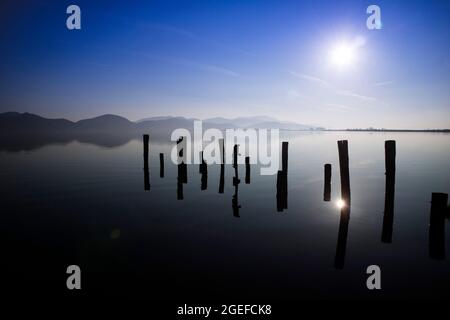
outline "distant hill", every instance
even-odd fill
[[[178,128],[193,129],[194,118],[175,117],[167,116],[147,118],[134,122],[120,116],[109,114],[99,116],[74,122],[64,119],[50,119],[29,113],[7,112],[5,113],[0,113],[0,132],[19,133],[26,133],[30,132],[37,133],[61,133],[84,134],[96,133],[119,134],[136,134],[146,132],[165,133],[170,132]],[[256,117],[240,117],[232,119],[222,118],[211,118],[203,121],[203,129],[216,128],[221,130],[239,128],[275,128],[287,130],[307,130],[314,129],[314,127],[295,123],[279,121],[273,118],[264,116]]]
[[[108,114],[97,117],[89,119],[81,120],[75,123],[75,127],[77,130],[94,132],[98,131],[107,132],[116,132],[118,131],[123,132],[127,132],[136,130],[136,123],[132,122],[125,118],[115,115]]]
[[[75,126],[75,123],[65,119],[50,119],[44,118],[34,114],[29,113],[7,112],[5,113],[0,113],[0,131],[5,132],[32,132],[41,131],[64,132],[74,130]]]

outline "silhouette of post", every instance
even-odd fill
[[[286,173],[287,175],[288,165],[288,142],[282,142],[282,171]]]
[[[346,206],[349,206],[351,201],[350,194],[350,185],[349,168],[348,145],[348,140],[342,140],[338,142],[339,159],[340,167],[341,190],[341,197],[345,202]]]
[[[181,163],[177,165],[178,172],[177,177],[177,198],[178,200],[182,200],[184,199],[183,192],[183,183],[188,180],[187,179],[185,176],[186,174],[186,167],[187,165],[183,163]]]
[[[330,201],[331,197],[331,185],[332,169],[332,165],[330,164],[325,164],[324,167],[324,196],[323,194],[324,201]]]
[[[245,169],[246,167],[245,176],[245,182],[246,184],[250,184],[250,157],[247,156],[245,159]]]
[[[288,142],[282,142],[282,170],[277,172],[277,191],[276,195],[277,201],[277,211],[282,212],[283,210],[288,208],[287,201],[287,182],[288,160]]]
[[[219,149],[221,149],[221,163],[220,172],[219,189],[219,193],[224,193],[224,182],[225,164],[225,150],[224,139],[219,139]]]
[[[238,146],[239,145],[235,144],[233,150],[233,167],[235,171],[235,175],[233,178],[233,185],[235,189],[234,194],[232,197],[232,202],[233,216],[236,217],[240,217],[239,210],[241,207],[241,205],[239,205],[238,196],[238,188],[240,181],[239,177],[238,176]]]
[[[163,178],[164,176],[164,154],[162,153],[159,154],[160,164],[160,178]]]
[[[149,167],[149,135],[144,133],[143,138],[143,144],[144,170],[144,190],[150,190],[150,186]]]
[[[207,163],[204,161],[203,152],[201,152],[201,163],[199,166],[199,170],[201,174],[201,190],[206,190],[207,188],[207,179],[208,175],[207,168]]]
[[[385,141],[385,173],[386,177],[385,188],[385,200],[384,209],[383,224],[381,241],[385,243],[392,243],[393,225],[394,212],[395,190],[396,160],[396,142],[392,140],[387,140],[389,141]]]
[[[219,193],[224,193],[224,179],[225,165],[223,164],[221,164],[220,171],[219,189]]]
[[[341,211],[339,228],[337,245],[334,266],[337,269],[344,269],[346,250],[348,234],[348,230],[350,215],[350,205],[345,204]]]
[[[179,164],[178,169],[184,171],[178,176],[182,179],[181,183],[187,183],[187,176],[186,151],[184,150],[187,146],[186,145],[187,138],[183,136],[178,139],[176,143],[177,143],[178,161]]]
[[[432,193],[431,207],[430,214],[429,237],[429,255],[431,259],[441,260],[445,260],[445,218],[447,210],[448,194],[440,193]]]
[[[238,178],[238,146],[239,145],[235,144],[233,150],[233,167],[235,171],[235,175],[233,178],[233,185],[236,185],[240,183],[240,181]]]

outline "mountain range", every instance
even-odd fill
[[[194,118],[174,117],[169,116],[146,118],[134,122],[120,116],[108,114],[88,119],[80,120],[76,122],[64,119],[49,119],[30,113],[6,112],[0,114],[0,132],[13,133],[81,133],[109,133],[113,134],[153,132],[169,132],[179,128],[193,129]],[[242,128],[242,129],[253,128],[265,128],[269,129],[276,128],[284,130],[314,130],[318,128],[293,122],[278,121],[277,119],[260,115],[259,117],[240,117],[232,119],[220,118],[212,118],[203,120],[203,128],[231,129]]]

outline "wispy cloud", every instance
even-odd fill
[[[291,71],[288,72],[293,76],[310,82],[318,84],[324,87],[333,88],[333,86],[328,82],[320,78],[309,75],[298,73]]]
[[[344,90],[336,90],[336,94],[347,97],[355,98],[366,102],[376,102],[377,100],[376,98],[359,94],[350,91]]]
[[[134,54],[150,59],[162,62],[179,65],[193,67],[209,72],[227,76],[235,77],[239,77],[240,74],[230,69],[220,66],[209,64],[199,62],[183,58],[165,57],[156,56],[142,52],[134,52]]]
[[[299,92],[296,90],[290,90],[287,92],[288,98],[288,99],[293,100],[300,99],[306,101],[309,105],[309,107],[312,107],[320,110],[327,111],[331,110],[336,111],[346,112],[351,111],[356,109],[347,105],[331,103],[323,102],[319,102],[312,98]]]
[[[332,91],[337,95],[348,97],[360,100],[366,102],[378,102],[378,99],[368,96],[356,93],[348,90],[344,90],[338,87],[327,81],[317,77],[305,74],[293,72],[292,70],[288,72],[295,77],[299,78],[306,81],[317,84]]]
[[[394,82],[392,81],[385,81],[381,82],[373,83],[372,86],[376,87],[387,86],[392,84]]]

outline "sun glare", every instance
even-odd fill
[[[340,209],[341,209],[345,207],[345,201],[341,199],[339,199],[338,201],[337,199],[336,206]]]
[[[344,43],[340,43],[333,48],[330,53],[330,57],[332,64],[340,68],[345,67],[351,66],[354,62],[356,57],[355,56],[355,48],[351,45]]]

